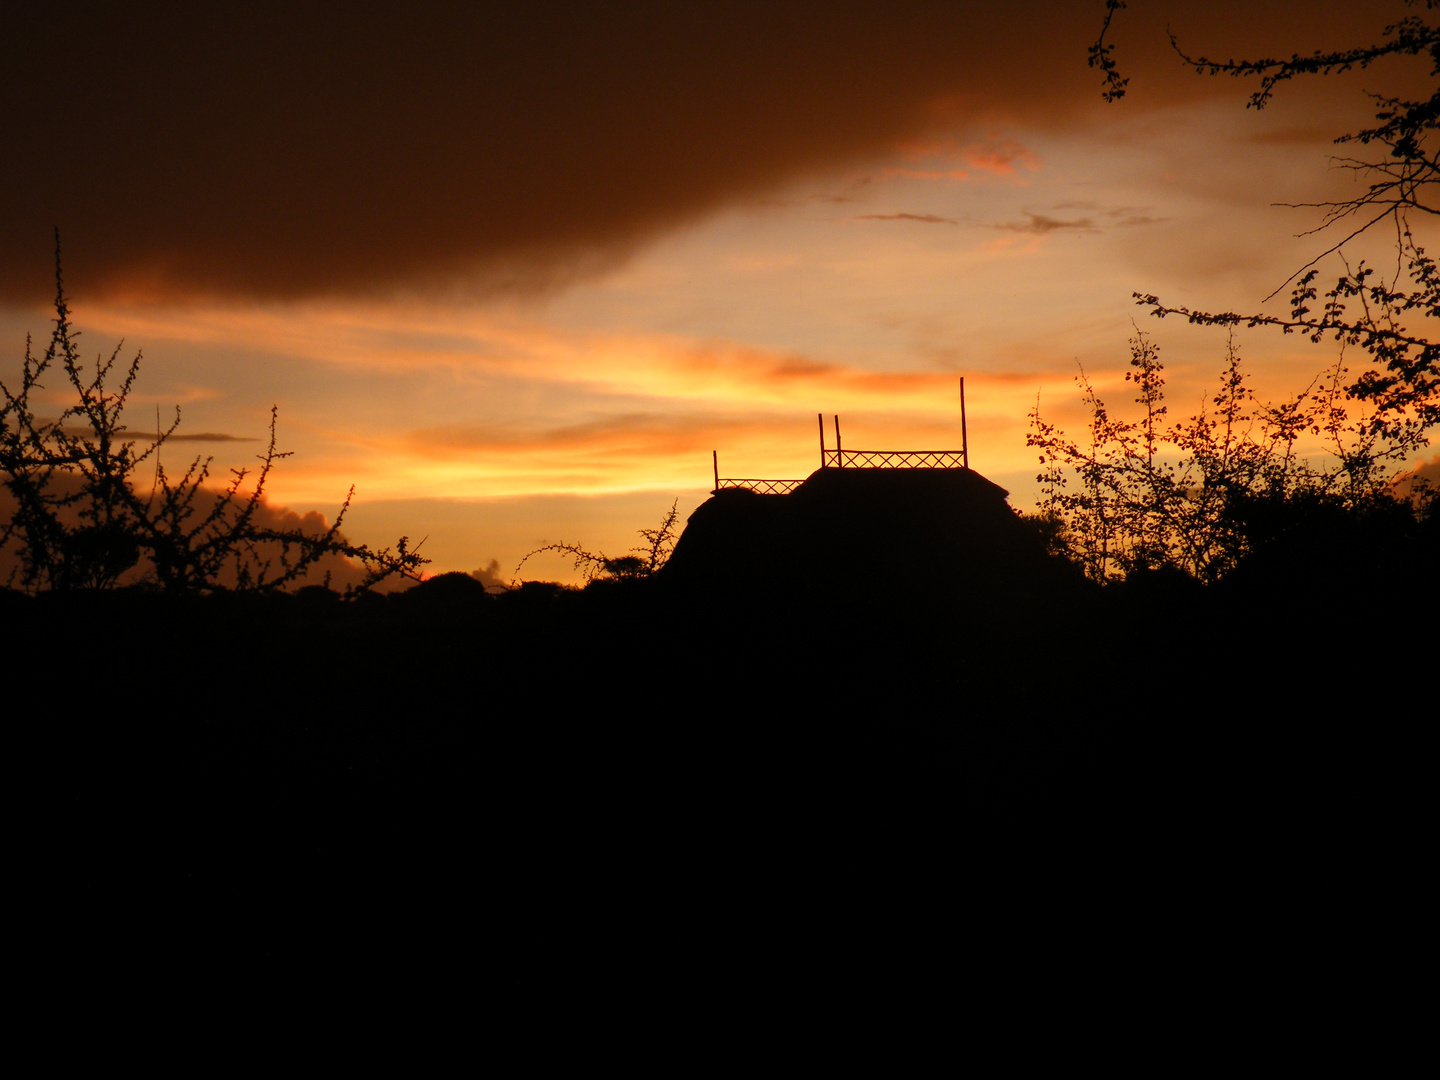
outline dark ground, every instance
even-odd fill
[[[73,936],[56,947],[119,964],[171,965],[180,973],[410,969],[526,957],[542,966],[589,951],[687,941],[725,963],[782,942],[815,950],[864,912],[930,944],[956,907],[1032,882],[1015,903],[1038,912],[1074,889],[1093,899],[1096,880],[1141,880],[1160,894],[1208,892],[1241,868],[1253,886],[1297,867],[1378,862],[1390,880],[1423,817],[1434,678],[1394,657],[1338,661],[1322,630],[1303,644],[1209,597],[1084,590],[1056,613],[1034,608],[1007,620],[918,622],[876,598],[829,612],[740,595],[705,607],[642,581],[572,593],[535,586],[498,598],[463,590],[345,604],[320,595],[174,602],[134,594],[5,599],[15,739],[27,876],[43,909],[71,911]]]
[[[910,980],[996,963],[1012,976],[1064,964],[1209,962],[1261,953],[1292,976],[1338,962],[1336,925],[1363,923],[1375,949],[1404,950],[1430,842],[1436,562],[1430,533],[1402,553],[1354,560],[1278,546],[1217,588],[1154,573],[1103,590],[1050,563],[1025,575],[996,555],[937,585],[848,575],[853,553],[832,552],[823,575],[672,573],[575,592],[538,584],[496,597],[456,574],[400,594],[343,602],[329,593],[177,600],[131,590],[70,596],[0,593],[23,926],[42,944],[46,977],[144,971],[179,986],[349,979],[399,985],[499,980],[516,1002],[561,991],[604,997],[617,972],[667,985],[746,983],[748,993],[782,1008],[787,981]]]

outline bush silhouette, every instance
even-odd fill
[[[528,552],[517,565],[514,575],[516,579],[527,560],[542,553],[551,552],[572,556],[574,568],[583,573],[587,585],[595,582],[637,580],[651,577],[666,566],[677,540],[678,504],[677,499],[663,517],[658,528],[637,530],[646,545],[632,549],[632,554],[612,558],[601,552],[591,552],[577,544],[559,543],[546,545]]]
[[[1139,331],[1131,341],[1131,370],[1125,377],[1137,387],[1138,420],[1121,418],[1102,401],[1082,371],[1077,379],[1090,414],[1088,437],[1077,443],[1041,417],[1038,404],[1031,414],[1027,444],[1040,450],[1042,494],[1038,511],[1051,547],[1070,554],[1097,582],[1166,567],[1178,569],[1202,581],[1216,581],[1235,569],[1239,561],[1267,541],[1276,521],[1320,521],[1312,508],[1324,506],[1327,520],[1334,517],[1369,518],[1386,506],[1402,517],[1424,516],[1431,495],[1421,486],[1410,500],[1399,499],[1392,491],[1393,471],[1413,445],[1374,422],[1373,415],[1351,416],[1345,407],[1344,370],[1338,363],[1293,398],[1276,404],[1259,400],[1248,387],[1232,332],[1228,341],[1220,385],[1207,408],[1189,418],[1169,422],[1158,347]],[[1329,462],[1316,464],[1300,456],[1298,442],[1307,436],[1324,438]]]
[[[278,526],[265,504],[265,485],[276,463],[289,454],[276,450],[276,410],[272,407],[269,440],[257,470],[237,469],[222,488],[209,487],[211,459],[197,457],[181,476],[173,476],[160,465],[159,451],[178,427],[180,413],[141,450],[121,419],[139,372],[141,353],[119,369],[120,345],[88,373],[80,355],[64,288],[57,232],[55,326],[45,352],[37,358],[28,337],[18,386],[0,385],[0,474],[10,515],[0,527],[0,552],[9,549],[19,560],[9,582],[32,592],[106,589],[127,582],[150,585],[168,593],[265,592],[302,584],[313,575],[352,560],[361,566],[363,587],[394,576],[414,578],[425,562],[402,536],[392,552],[349,543],[339,531],[354,490],[353,486],[333,524],[320,531]],[[74,393],[74,401],[52,420],[39,417],[34,410],[35,395],[55,373],[62,375]],[[139,468],[153,459],[154,482],[148,495],[135,483]]]

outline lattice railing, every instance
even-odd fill
[[[822,466],[828,468],[900,468],[923,469],[957,469],[966,467],[964,450],[928,451],[887,451],[835,450],[826,448],[822,452]]]
[[[843,450],[840,446],[839,418],[835,417],[836,449],[826,448],[823,416],[819,416],[822,468],[855,469],[964,469],[968,467],[967,449],[949,450],[874,451],[860,450]],[[725,489],[747,489],[760,494],[788,495],[798,489],[804,481],[795,479],[720,478],[717,451],[711,451],[715,493]],[[963,437],[963,383],[962,379],[962,441]]]
[[[718,478],[716,482],[716,491],[729,488],[748,489],[760,494],[790,494],[805,481],[798,479],[790,480],[766,479]]]

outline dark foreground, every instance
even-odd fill
[[[21,792],[21,879],[59,971],[164,973],[181,982],[309,977],[455,978],[505,970],[520,995],[566,971],[589,980],[619,969],[740,975],[792,964],[812,977],[888,962],[953,964],[976,950],[1081,940],[1102,924],[1167,935],[1182,918],[1196,948],[1262,921],[1280,949],[1298,949],[1323,897],[1358,882],[1400,898],[1414,875],[1434,719],[1433,650],[1384,647],[1408,612],[1434,612],[1433,597],[1340,596],[1315,611],[1266,587],[1222,595],[1158,577],[1103,591],[1077,584],[1009,602],[1007,594],[934,597],[867,587],[785,593],[669,588],[663,579],[572,592],[536,585],[496,598],[458,578],[442,578],[403,596],[344,603],[326,594],[175,602],[138,593],[32,598],[3,593],[8,721]]]

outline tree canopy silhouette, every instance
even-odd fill
[[[1415,99],[1374,94],[1375,124],[1336,136],[1335,144],[1359,147],[1358,156],[1340,156],[1334,162],[1369,183],[1352,198],[1309,205],[1322,213],[1314,234],[1342,228],[1345,234],[1296,271],[1276,292],[1293,282],[1289,315],[1206,310],[1170,305],[1154,294],[1134,293],[1136,302],[1158,317],[1178,315],[1197,325],[1275,327],[1286,333],[1302,333],[1315,342],[1328,338],[1366,352],[1372,365],[1344,385],[1345,396],[1365,403],[1372,410],[1367,421],[1374,436],[1408,453],[1428,444],[1427,431],[1440,421],[1440,345],[1430,324],[1414,321],[1440,318],[1440,269],[1414,236],[1409,216],[1440,214],[1433,188],[1440,180],[1440,155],[1435,142],[1440,123],[1440,27],[1432,24],[1438,0],[1424,0],[1425,15],[1412,14],[1384,28],[1379,41],[1343,49],[1288,57],[1218,61],[1186,53],[1172,32],[1171,45],[1181,60],[1198,74],[1259,79],[1247,107],[1263,109],[1285,81],[1365,68],[1384,56],[1429,56],[1431,95]],[[1344,257],[1344,244],[1388,221],[1395,230],[1396,268],[1388,280],[1362,261],[1353,267]],[[1127,85],[1105,36],[1125,0],[1107,0],[1104,22],[1088,61],[1102,72],[1106,101],[1123,98]],[[1320,276],[1320,264],[1331,255],[1340,259],[1342,271],[1327,288]],[[1406,0],[1413,9],[1420,0]]]
[[[1192,323],[1230,328],[1219,388],[1199,414],[1177,421],[1168,420],[1159,347],[1137,328],[1126,379],[1136,386],[1139,420],[1120,418],[1101,399],[1082,369],[1077,381],[1090,414],[1088,439],[1073,441],[1041,415],[1038,398],[1026,443],[1040,450],[1041,515],[1051,521],[1053,543],[1078,560],[1097,581],[1168,566],[1209,582],[1225,576],[1275,533],[1279,519],[1317,521],[1316,509],[1357,520],[1398,515],[1412,521],[1435,513],[1434,495],[1421,485],[1415,498],[1400,500],[1390,482],[1395,472],[1423,445],[1440,415],[1440,342],[1413,321],[1440,317],[1440,269],[1415,239],[1408,215],[1438,213],[1430,186],[1440,181],[1434,138],[1440,119],[1440,82],[1426,101],[1376,95],[1376,125],[1336,137],[1336,142],[1386,150],[1370,158],[1340,157],[1336,162],[1370,183],[1349,200],[1308,204],[1322,213],[1313,235],[1344,226],[1346,234],[1294,273],[1289,316],[1208,311],[1169,305],[1153,294],[1133,294],[1156,317],[1180,315]],[[1364,68],[1383,56],[1429,54],[1432,80],[1440,76],[1440,29],[1416,15],[1385,28],[1380,43],[1304,56],[1218,61],[1186,53],[1173,33],[1170,46],[1196,73],[1260,79],[1248,106],[1263,109],[1282,83],[1298,77]],[[1341,345],[1340,358],[1296,395],[1279,403],[1260,401],[1247,384],[1233,330],[1240,325],[1303,333],[1316,343],[1331,337]],[[1344,244],[1389,219],[1395,228],[1396,271],[1387,284],[1364,261],[1352,268],[1344,256]],[[1107,0],[1104,20],[1088,61],[1103,74],[1103,98],[1113,103],[1128,92],[1107,35],[1124,0]],[[1344,272],[1322,293],[1318,265],[1330,255],[1340,260]],[[1345,366],[1345,349],[1354,346],[1366,354],[1371,366],[1354,378]],[[1307,461],[1298,451],[1301,437],[1320,438],[1326,458]]]
[[[1232,327],[1228,339],[1218,388],[1200,413],[1177,421],[1169,421],[1159,347],[1137,328],[1126,379],[1135,385],[1139,419],[1125,419],[1105,404],[1082,369],[1076,380],[1090,414],[1087,436],[1077,443],[1043,418],[1038,401],[1031,413],[1027,445],[1040,449],[1040,515],[1052,523],[1052,544],[1080,563],[1091,578],[1100,581],[1168,566],[1210,583],[1227,575],[1255,548],[1259,520],[1273,520],[1279,507],[1324,506],[1336,513],[1365,516],[1382,507],[1402,508],[1390,482],[1393,465],[1404,460],[1405,446],[1345,408],[1344,368],[1339,361],[1291,398],[1276,403],[1260,400],[1249,387]],[[1319,436],[1328,454],[1314,461],[1299,454],[1300,439]],[[1434,509],[1423,483],[1408,510],[1422,515]]]

